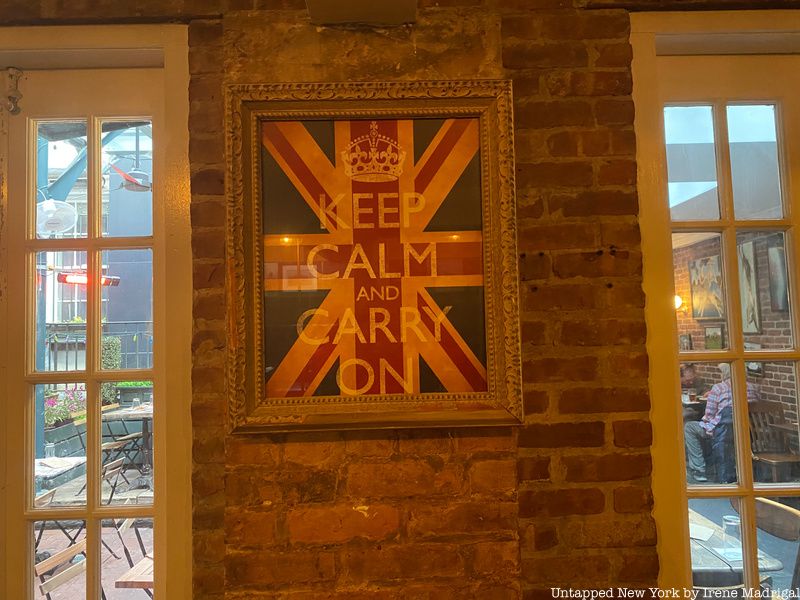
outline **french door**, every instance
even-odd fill
[[[662,56],[655,61],[654,90],[647,95],[646,115],[636,124],[644,155],[657,156],[657,169],[641,179],[641,211],[654,426],[654,475],[661,540],[660,556],[668,571],[684,573],[669,582],[716,590],[743,587],[797,594],[800,583],[800,434],[798,400],[800,341],[798,326],[798,289],[800,193],[800,104],[795,93],[800,85],[800,60],[795,56]]]
[[[8,572],[19,574],[8,581],[11,597],[60,599],[145,598],[154,596],[161,495],[164,418],[164,258],[163,196],[158,190],[164,179],[164,81],[160,69],[31,71],[22,75],[21,113],[8,117],[7,328],[7,507]]]

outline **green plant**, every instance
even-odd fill
[[[122,344],[120,338],[111,336],[103,336],[101,343],[101,368],[105,370],[115,370],[121,368],[122,356]],[[112,383],[108,382],[101,384],[101,399],[102,405],[108,405],[116,402],[116,385]]]
[[[44,413],[44,419],[45,427],[53,427],[68,422],[72,419],[72,413],[83,411],[86,409],[86,396],[84,387],[64,390],[45,392]]]
[[[153,386],[152,381],[124,381],[116,383],[116,388],[148,388]]]

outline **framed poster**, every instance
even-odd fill
[[[231,311],[227,381],[233,431],[367,428],[521,423],[521,385],[510,83],[502,81],[454,82],[239,85],[228,88],[228,200],[229,304]]]
[[[688,265],[689,271],[691,291],[692,317],[696,319],[720,319],[725,317],[723,285],[720,256],[718,254],[689,261]]]
[[[771,310],[776,311],[784,312],[789,310],[787,273],[786,264],[785,251],[783,246],[772,246],[768,248],[768,260],[770,291]]]
[[[761,329],[761,317],[758,297],[759,293],[754,246],[753,240],[739,244],[737,250],[738,256],[739,280],[743,333],[758,333]]]

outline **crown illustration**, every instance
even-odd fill
[[[369,134],[356,138],[341,155],[344,162],[345,174],[355,181],[368,182],[380,182],[396,180],[402,172],[402,167],[407,153],[399,148],[397,141],[378,133],[378,122],[372,121],[369,127]]]

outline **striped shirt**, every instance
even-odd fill
[[[715,428],[719,423],[721,418],[721,414],[724,409],[732,405],[732,387],[730,379],[727,379],[714,385],[706,396],[707,403],[705,413],[700,422],[701,425],[710,436]],[[755,385],[747,382],[747,399],[749,403],[758,399],[758,392]]]

